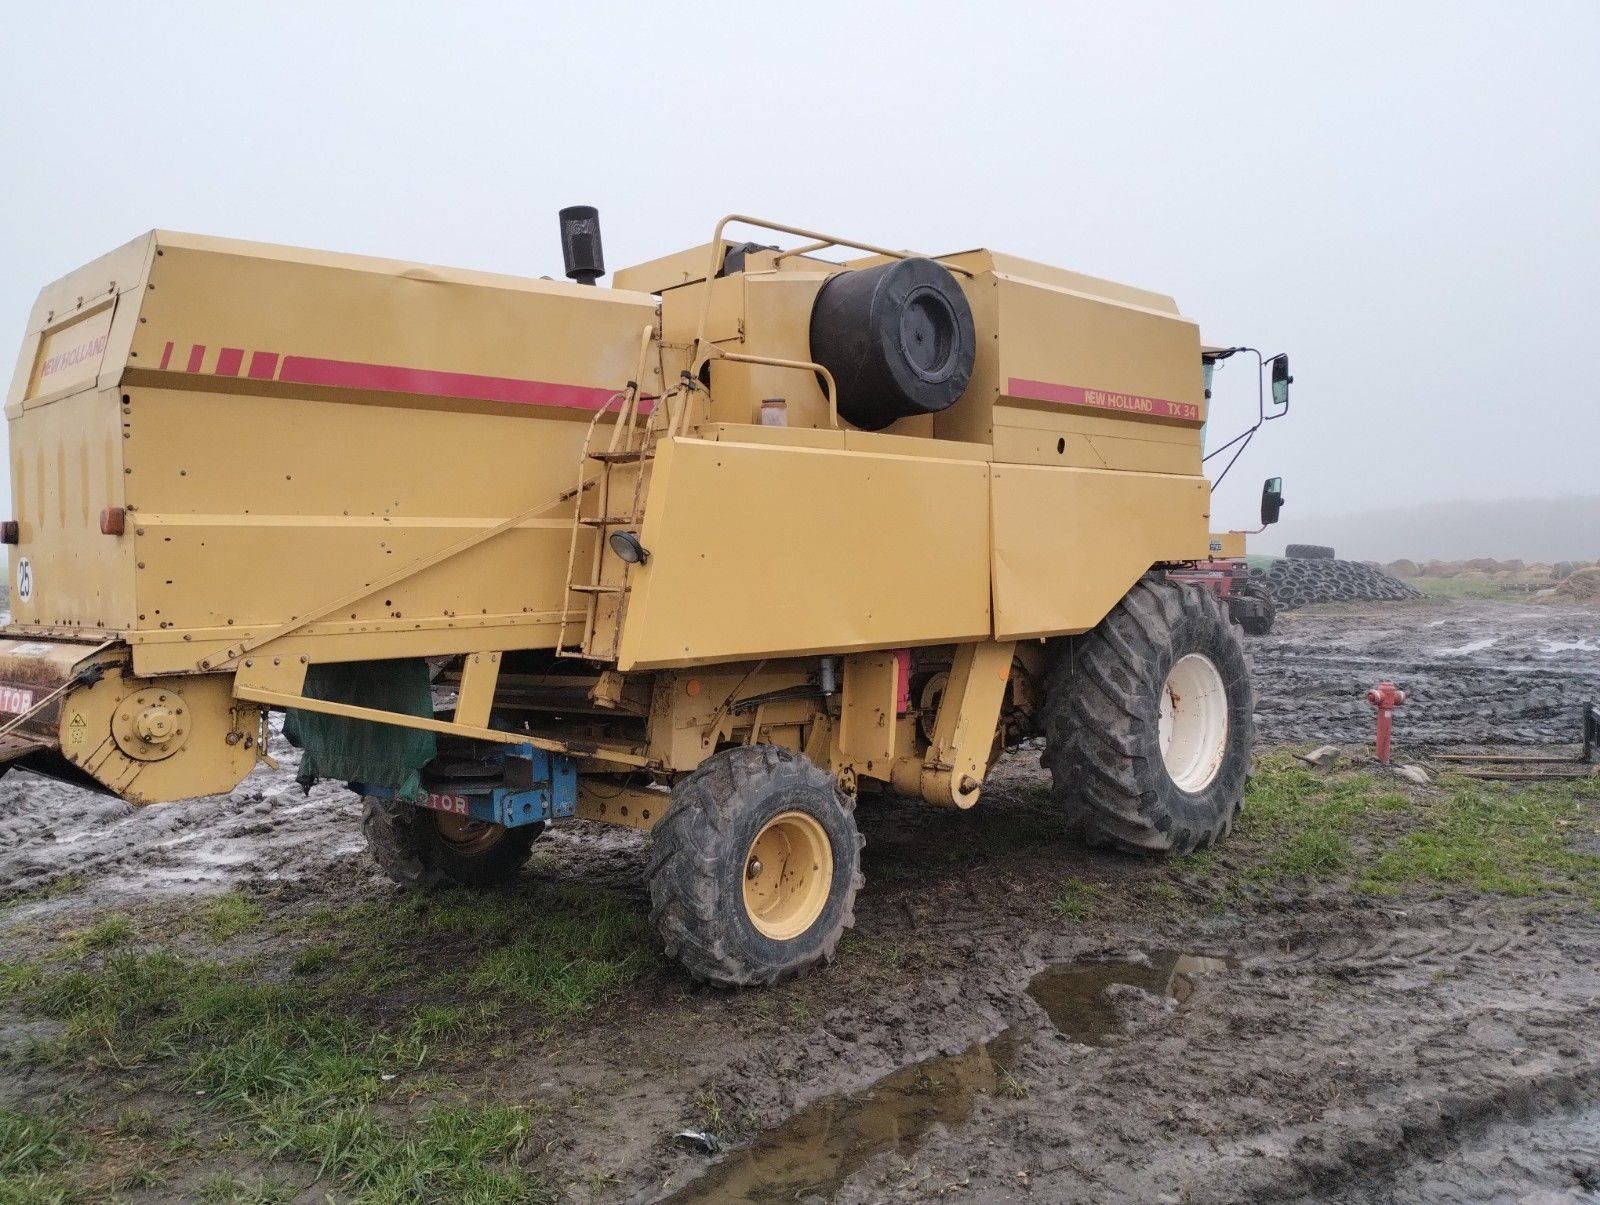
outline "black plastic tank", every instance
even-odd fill
[[[825,281],[812,307],[809,334],[812,359],[827,368],[836,380],[839,414],[857,427],[877,431],[902,418],[942,411],[958,401],[970,381],[976,348],[972,311],[954,275],[940,263],[924,258],[905,258],[873,267],[839,273]]]

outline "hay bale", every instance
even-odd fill
[[[1391,562],[1383,568],[1390,576],[1400,579],[1409,579],[1419,576],[1419,568],[1416,562],[1404,558]]]
[[[1556,596],[1565,599],[1582,602],[1600,602],[1600,568],[1589,568],[1576,571],[1560,582],[1555,589]]]

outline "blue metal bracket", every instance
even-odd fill
[[[408,800],[416,805],[512,827],[573,817],[577,803],[577,773],[575,759],[524,745],[508,747],[504,760],[504,784],[486,791],[458,792],[428,791],[424,798]],[[393,789],[351,782],[350,788],[363,794],[384,798],[395,798]]]

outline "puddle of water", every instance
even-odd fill
[[[956,1056],[932,1058],[893,1072],[858,1094],[825,1097],[758,1139],[754,1145],[721,1161],[667,1200],[674,1202],[791,1202],[815,1193],[826,1197],[872,1157],[891,1149],[908,1156],[935,1124],[956,1127],[970,1116],[976,1095],[998,1092],[1016,1043],[1009,1031]]]
[[[827,1197],[871,1158],[890,1150],[907,1157],[934,1125],[956,1128],[968,1119],[978,1097],[1004,1092],[1011,1083],[1009,1065],[1020,1042],[1015,1029],[954,1055],[933,1058],[896,1070],[858,1093],[825,1097],[758,1138],[753,1145],[726,1158],[667,1199],[672,1202],[790,1202],[812,1194]],[[1103,1046],[1120,1027],[1115,1010],[1103,991],[1114,984],[1127,984],[1184,1002],[1193,991],[1192,975],[1223,970],[1232,965],[1228,960],[1162,951],[1145,961],[1077,963],[1049,968],[1036,976],[1027,989],[1057,1028],[1078,1043]]]
[[[1430,651],[1437,656],[1464,656],[1482,651],[1498,643],[1500,637],[1486,637],[1477,639],[1456,647],[1437,648]]]
[[[1081,1045],[1102,1046],[1120,1031],[1120,1023],[1114,1004],[1105,996],[1105,988],[1119,984],[1133,985],[1155,996],[1169,996],[1182,1005],[1193,992],[1193,975],[1227,970],[1231,964],[1226,959],[1168,952],[1153,952],[1148,965],[1124,962],[1083,963],[1059,966],[1042,971],[1030,984],[1029,993],[1040,1003],[1057,1029]]]
[[[1564,652],[1600,652],[1600,642],[1582,638],[1569,641],[1540,638],[1541,653],[1550,654],[1558,654]]]

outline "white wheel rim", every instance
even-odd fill
[[[1179,659],[1172,667],[1161,693],[1159,728],[1160,749],[1168,774],[1180,789],[1191,794],[1203,790],[1218,776],[1224,759],[1228,734],[1228,698],[1223,678],[1211,659],[1195,652]]]

